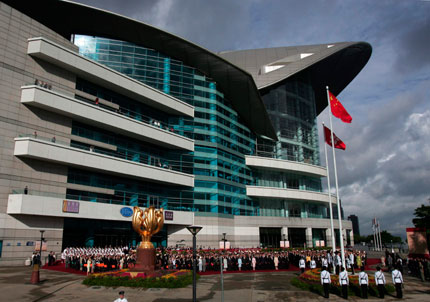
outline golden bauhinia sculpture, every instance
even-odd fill
[[[142,241],[139,246],[139,248],[147,249],[154,248],[153,244],[151,242],[151,237],[162,229],[164,222],[164,213],[163,209],[157,210],[152,206],[143,210],[136,206],[133,208],[132,225],[135,231],[142,237]]]

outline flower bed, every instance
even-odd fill
[[[294,278],[291,283],[295,286],[304,289],[323,295],[323,288],[320,282],[320,275],[321,269],[317,268],[316,269],[308,270],[306,271],[297,278]],[[354,275],[349,275],[349,284],[348,289],[349,295],[361,296],[361,291],[358,280],[358,274]],[[341,291],[339,283],[339,279],[338,275],[332,274],[331,279],[330,292],[334,294],[340,295]],[[368,294],[372,296],[379,296],[378,290],[376,286],[374,276],[369,275],[369,281]],[[395,290],[394,286],[388,284],[385,287],[387,292],[390,293],[394,292]]]
[[[157,271],[149,276],[147,276],[143,273],[130,272],[129,270],[121,270],[119,271],[94,274],[86,278],[82,283],[88,286],[97,286],[116,287],[120,286],[129,287],[156,288],[178,288],[185,287],[192,284],[192,271],[188,270],[167,270]],[[197,273],[197,279],[200,277]]]

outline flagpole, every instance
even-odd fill
[[[374,241],[374,247],[375,251],[377,250],[377,246],[376,233],[376,218],[374,219],[372,219],[372,226]]]
[[[333,214],[331,198],[330,176],[328,160],[327,151],[327,145],[325,140],[324,142],[324,147],[326,164],[327,174],[328,192],[330,219],[331,230],[332,240],[332,244],[333,252],[337,251],[336,250],[336,244],[334,231],[333,218]],[[332,260],[333,269],[335,269],[335,267],[333,259]],[[323,124],[323,131],[325,126],[324,122],[323,121],[322,126]],[[324,132],[324,140],[325,138],[325,130]]]
[[[380,245],[379,236],[379,232],[376,218],[375,216],[375,230],[377,242],[377,250],[380,251]]]
[[[335,151],[334,136],[334,132],[332,124],[332,116],[330,100],[329,95],[329,88],[330,87],[326,86],[327,97],[329,112],[330,127],[331,135],[332,148],[334,167],[335,178],[336,192],[337,204],[338,216],[339,224],[340,240],[340,244],[342,261],[342,265],[345,269],[346,268],[345,263],[345,255],[343,238],[342,221],[339,196],[338,183],[337,171],[336,162]]]
[[[382,252],[382,242],[381,233],[379,221],[378,219],[378,225],[379,235],[380,249]]]
[[[376,238],[377,246],[377,250],[379,251],[381,250],[381,246],[379,234],[379,230],[378,223],[376,219],[376,216],[375,219],[375,230]]]

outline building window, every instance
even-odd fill
[[[289,207],[289,217],[301,217],[301,206],[298,204],[290,204]]]

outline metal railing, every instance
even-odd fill
[[[287,160],[296,162],[309,164],[319,166],[321,166],[321,164],[314,164],[314,160],[311,158],[304,158],[303,161],[300,160],[298,155],[291,155],[284,153],[279,154],[278,152],[274,151],[269,151],[258,149],[258,144],[255,154],[255,156],[265,157],[269,158]]]
[[[111,103],[116,106],[111,106],[104,104],[100,102],[98,97],[90,95],[94,97],[94,100],[89,99],[74,93],[69,96],[79,101],[82,101],[95,107],[103,108],[104,109],[135,120],[155,127],[165,131],[177,134],[188,138],[192,138],[193,129],[186,129],[183,127],[177,125],[166,123],[156,119],[131,110],[127,108],[119,106],[119,105],[110,101],[105,100],[103,101]],[[34,83],[29,83],[25,85],[28,86],[35,85],[46,90],[53,91],[56,93],[63,94],[62,92],[52,89],[52,85],[50,84],[36,79]],[[188,121],[192,121],[191,119]]]
[[[100,154],[111,156],[117,158],[124,159],[128,161],[149,165],[157,167],[176,171],[189,174],[193,174],[193,163],[179,160],[173,160],[131,150],[126,153],[119,151],[105,150],[100,147],[96,146],[85,146],[81,144],[70,142],[70,143],[57,140],[55,136],[48,138],[40,136],[36,132],[33,134],[23,134],[18,136],[22,138],[28,137],[61,145],[88,151]]]

